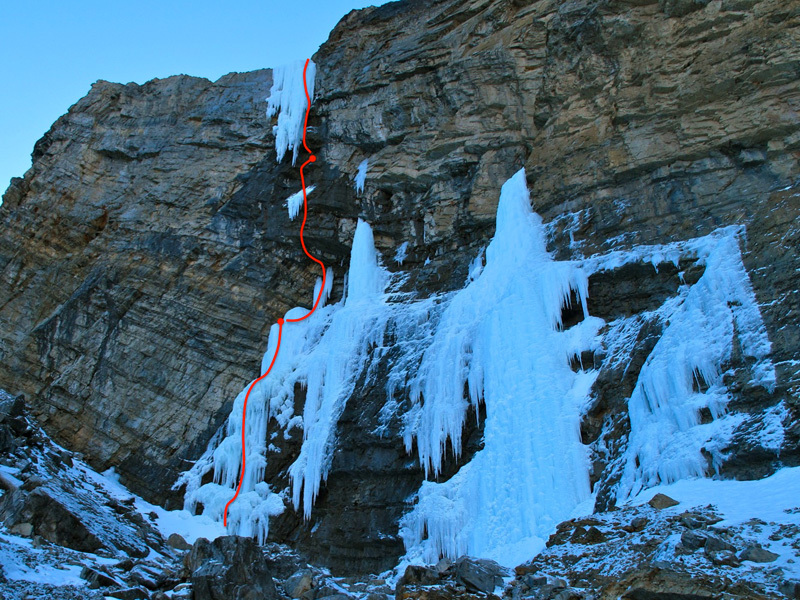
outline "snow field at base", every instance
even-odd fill
[[[679,513],[694,507],[713,505],[725,519],[715,525],[719,527],[728,527],[738,525],[755,518],[774,523],[800,525],[800,467],[788,467],[779,470],[772,475],[760,480],[724,480],[705,478],[694,478],[652,487],[631,498],[627,503],[634,506],[646,503],[657,494],[664,494],[680,502],[680,505],[668,509]]]
[[[627,503],[634,506],[644,504],[657,494],[662,493],[676,500],[679,504],[664,510],[678,514],[691,509],[710,505],[724,519],[714,525],[718,528],[732,528],[755,523],[756,527],[747,528],[749,534],[760,533],[757,540],[762,547],[778,554],[779,558],[771,565],[781,568],[788,578],[800,578],[800,564],[791,558],[797,551],[786,547],[783,541],[777,541],[770,536],[775,526],[786,525],[800,527],[800,467],[782,468],[771,476],[758,480],[718,480],[706,478],[684,479],[670,484],[660,485],[645,490],[630,499]],[[765,526],[760,523],[770,524]]]
[[[85,587],[87,584],[86,580],[80,578],[82,567],[77,565],[67,564],[55,565],[46,563],[42,558],[47,552],[35,547],[31,539],[10,534],[0,533],[0,571],[9,579],[63,586]],[[35,567],[30,565],[35,563]]]
[[[496,234],[486,251],[486,265],[479,274],[473,268],[472,281],[451,300],[409,386],[414,407],[406,416],[405,442],[410,452],[415,441],[419,458],[428,476],[439,475],[446,451],[458,455],[469,404],[485,403],[484,447],[446,483],[424,482],[416,505],[403,521],[401,530],[410,558],[433,563],[441,554],[453,558],[465,554],[490,558],[512,567],[536,554],[555,525],[568,517],[573,508],[589,497],[588,458],[580,439],[580,414],[595,374],[576,374],[569,367],[570,358],[594,347],[602,320],[589,317],[568,331],[560,331],[561,310],[574,290],[586,307],[587,277],[576,263],[553,261],[546,249],[541,218],[532,212],[523,170],[518,172],[502,188],[498,209]],[[464,398],[465,383],[469,390],[469,399]]]
[[[80,577],[82,560],[89,556],[94,563],[111,564],[120,561],[120,556],[103,557],[61,547],[39,548],[34,545],[33,540],[0,531],[0,570],[8,579],[62,586],[85,587],[88,582]],[[171,511],[150,503],[133,494],[119,482],[119,477],[110,469],[101,474],[95,471],[83,461],[73,457],[73,465],[67,468],[65,476],[76,482],[84,481],[83,488],[88,494],[97,493],[97,488],[113,499],[127,502],[133,499],[133,505],[146,521],[153,523],[165,540],[173,533],[180,534],[190,545],[201,537],[211,540],[226,534],[222,524],[205,516],[194,516],[185,510]],[[6,466],[4,476],[13,480],[13,474]],[[159,554],[151,550],[149,558],[157,558]],[[51,441],[47,441],[56,448],[65,450]],[[157,515],[155,520],[150,519],[153,514]]]
[[[267,118],[271,118],[277,114],[278,118],[277,125],[273,128],[277,158],[277,162],[281,162],[287,150],[293,150],[292,164],[295,164],[302,144],[305,115],[308,104],[303,83],[303,74],[305,67],[305,61],[300,60],[284,66],[273,69],[273,82],[268,100]],[[309,60],[305,78],[309,96],[313,101],[316,64]]]
[[[75,468],[81,471],[84,476],[103,489],[111,496],[121,501],[134,498],[134,505],[139,513],[148,517],[152,514],[156,514],[155,526],[166,540],[173,532],[181,535],[189,544],[193,544],[200,537],[212,540],[225,534],[225,530],[219,522],[202,515],[195,515],[185,510],[167,510],[157,505],[152,504],[135,495],[119,482],[119,478],[112,468],[100,474],[93,470],[83,462],[77,462]]]

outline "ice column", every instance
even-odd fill
[[[429,475],[439,474],[445,452],[461,453],[460,442],[469,404],[485,403],[484,447],[450,479],[442,483],[424,482],[413,510],[404,518],[401,531],[411,560],[436,561],[441,554],[452,558],[464,554],[492,558],[511,567],[531,557],[544,546],[544,540],[558,522],[568,517],[575,506],[589,497],[588,460],[580,438],[580,411],[595,374],[575,374],[569,367],[569,358],[594,345],[601,320],[587,316],[569,331],[560,331],[562,309],[574,291],[586,307],[587,277],[575,262],[554,262],[546,250],[542,219],[531,210],[524,170],[520,171],[501,187],[496,233],[486,251],[486,266],[447,306],[409,390],[416,404],[408,416],[405,444],[410,451],[415,440],[421,462]],[[466,383],[470,397],[463,397]]]

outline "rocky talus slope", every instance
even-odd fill
[[[686,509],[667,496],[655,496],[649,503],[561,523],[540,555],[512,571],[491,561],[462,557],[454,561],[444,559],[432,567],[411,566],[392,576],[335,577],[287,546],[271,543],[259,547],[251,538],[223,536],[211,541],[201,537],[189,545],[181,535],[164,531],[170,513],[154,510],[112,480],[89,469],[80,456],[53,443],[30,415],[22,399],[0,391],[0,591],[4,600],[56,599],[183,600],[425,600],[460,598],[467,600],[598,600],[651,598],[692,600],[799,597],[800,583],[784,576],[786,550],[800,560],[800,525],[775,524],[756,519],[735,527],[723,526],[713,507]],[[784,547],[782,559],[758,543],[766,537]]]
[[[338,299],[358,216],[368,220],[387,268],[408,273],[404,287],[422,297],[462,288],[472,261],[492,237],[500,185],[524,166],[535,209],[547,223],[548,247],[559,260],[696,238],[728,225],[744,225],[741,251],[771,342],[777,382],[771,392],[750,383],[741,349],[733,351],[726,377],[731,409],[744,415],[718,472],[722,477],[756,479],[798,462],[800,367],[800,167],[800,2],[775,0],[541,1],[509,0],[406,0],[347,14],[315,56],[317,79],[308,139],[319,160],[307,171],[314,191],[306,235],[308,247],[338,274],[333,296]],[[181,499],[170,487],[223,424],[235,395],[256,375],[270,325],[293,306],[307,305],[317,272],[297,248],[298,223],[290,221],[282,204],[300,185],[290,161],[276,162],[272,128],[264,113],[273,75],[268,70],[226,76],[215,82],[183,76],[126,85],[99,82],[35,145],[33,168],[6,191],[0,211],[0,386],[24,396],[48,435],[101,471],[113,466],[129,489],[151,501],[175,507]],[[336,454],[310,523],[289,509],[271,525],[271,536],[339,572],[378,572],[394,565],[404,549],[396,525],[425,476],[415,457],[405,452],[398,419],[376,435],[391,353],[372,380],[361,379],[338,424]],[[593,451],[592,480],[600,510],[614,507],[619,457],[630,429],[625,405],[644,361],[662,334],[664,323],[643,318],[634,349],[623,366],[598,353],[583,362],[600,370],[580,432]],[[651,312],[702,274],[690,261],[676,265],[641,262],[591,275],[588,313],[608,320]],[[286,438],[265,476],[278,491],[289,486],[286,469],[299,452],[299,440]],[[481,431],[470,418],[461,459],[446,465],[450,475],[481,446]],[[777,414],[786,433],[776,445],[764,444],[758,432]],[[357,194],[352,177],[364,159],[369,163],[365,189]],[[604,521],[591,526],[612,539],[623,524]],[[567,567],[542,567],[574,582]],[[401,244],[409,245],[402,265],[392,260]]]

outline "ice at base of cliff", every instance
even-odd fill
[[[752,287],[742,261],[738,242],[744,230],[735,226],[718,230],[707,236],[663,247],[651,247],[649,259],[655,264],[669,258],[676,264],[681,257],[695,258],[704,268],[703,274],[695,284],[681,287],[677,298],[666,302],[655,312],[665,325],[664,331],[643,365],[628,405],[631,428],[621,481],[617,488],[617,498],[624,499],[647,487],[704,475],[707,469],[706,454],[711,456],[713,469],[717,469],[726,458],[725,450],[735,428],[745,420],[745,415],[726,412],[730,395],[723,382],[736,342],[747,359],[750,382],[771,391],[775,384],[775,369],[769,357],[771,347]],[[646,248],[629,253],[641,260],[648,259]],[[713,420],[701,423],[700,413],[706,408]]]
[[[302,144],[304,123],[308,102],[304,85],[303,74],[305,67],[305,61],[300,60],[284,66],[273,69],[273,82],[268,99],[267,118],[271,118],[277,114],[278,118],[277,124],[273,129],[275,137],[275,144],[278,163],[282,160],[287,150],[293,150],[292,164],[295,164]],[[305,79],[309,97],[313,100],[316,64],[309,60]]]
[[[415,441],[419,458],[429,477],[440,473],[445,453],[461,454],[461,437],[469,405],[485,404],[484,447],[450,479],[442,483],[424,481],[413,509],[403,520],[401,532],[411,557],[432,563],[442,554],[453,558],[465,554],[489,558],[513,567],[539,552],[552,529],[590,495],[587,452],[580,439],[580,413],[596,373],[574,373],[570,368],[570,358],[596,346],[601,320],[584,313],[584,321],[566,331],[561,331],[561,311],[574,291],[585,308],[588,278],[578,263],[554,261],[546,250],[542,219],[532,211],[524,171],[519,171],[502,188],[498,207],[496,234],[486,250],[486,266],[471,268],[471,282],[452,298],[409,386],[414,407],[406,418],[406,447],[410,452]],[[470,396],[464,399],[465,384]]]
[[[532,211],[523,170],[502,185],[494,239],[471,263],[467,285],[459,291],[423,299],[393,291],[403,274],[390,276],[380,265],[368,224],[358,223],[342,302],[320,307],[310,319],[284,327],[281,351],[269,376],[255,387],[249,401],[246,432],[248,456],[241,497],[232,505],[228,531],[266,539],[270,517],[290,502],[308,518],[332,463],[337,423],[360,377],[373,382],[381,358],[393,352],[386,383],[386,399],[375,434],[384,435],[406,399],[413,405],[403,417],[406,449],[415,450],[429,480],[442,472],[445,454],[458,455],[467,417],[485,411],[482,448],[446,482],[425,481],[400,526],[409,562],[434,562],[441,556],[475,555],[513,566],[534,556],[558,523],[585,509],[591,501],[587,449],[581,442],[580,425],[597,372],[589,369],[574,372],[569,363],[586,351],[607,349],[609,361],[624,360],[624,348],[636,343],[636,317],[606,323],[587,313],[588,276],[629,263],[664,263],[692,259],[705,270],[696,284],[680,286],[677,295],[646,316],[665,324],[663,334],[646,360],[629,401],[631,431],[619,467],[621,478],[616,494],[621,501],[647,487],[706,474],[705,454],[724,462],[725,448],[743,416],[726,412],[729,396],[723,380],[735,341],[744,353],[751,382],[771,390],[775,383],[769,340],[738,248],[742,229],[730,226],[698,239],[608,253],[577,261],[555,261],[546,250],[543,220]],[[204,513],[218,520],[236,485],[240,468],[243,391],[235,402],[228,424],[181,483],[187,483],[186,502],[189,511],[202,502]],[[271,435],[293,435],[302,427],[303,443],[298,457],[289,469],[292,487],[287,497],[276,494],[262,481],[270,452],[266,425],[273,417],[280,428]],[[563,331],[560,314],[574,297],[580,302],[584,319]],[[294,388],[298,384],[308,389],[303,415],[294,414]],[[278,331],[273,325],[261,372],[272,359]],[[769,441],[782,439],[782,426],[777,416],[770,421]],[[203,476],[213,469],[215,482],[200,486]],[[287,320],[305,315],[307,308],[287,312]],[[700,422],[701,409],[712,415],[709,423]],[[325,283],[329,294],[332,273]]]
[[[690,258],[705,269],[697,283],[683,286],[652,315],[665,323],[664,332],[644,364],[628,403],[631,427],[617,495],[621,501],[647,487],[705,475],[709,454],[716,469],[726,458],[725,449],[745,416],[726,412],[730,396],[722,381],[736,342],[746,358],[751,382],[771,390],[775,383],[775,370],[769,358],[770,342],[738,247],[743,228],[726,227],[701,238],[659,246],[646,246],[570,262],[555,262],[545,250],[542,220],[532,212],[522,170],[503,185],[498,208],[496,234],[486,251],[485,267],[477,256],[466,287],[452,297],[408,389],[415,406],[406,416],[405,446],[411,451],[414,444],[427,475],[439,475],[445,454],[460,454],[461,433],[470,407],[485,403],[484,447],[447,482],[424,481],[412,510],[402,519],[401,530],[408,552],[406,562],[434,562],[440,556],[478,555],[512,567],[536,554],[557,523],[589,503],[588,465],[579,427],[596,373],[590,370],[573,373],[568,362],[583,351],[619,345],[631,331],[624,319],[608,324],[585,313],[589,275],[633,262],[659,264]],[[566,331],[560,331],[560,313],[573,291],[584,308],[584,320]],[[781,437],[781,425],[773,418],[770,439]],[[708,409],[712,421],[701,423],[700,410]]]
[[[271,372],[253,388],[248,400],[245,433],[247,455],[240,496],[229,508],[228,531],[239,535],[254,536],[263,542],[269,533],[269,517],[284,511],[284,498],[272,492],[263,478],[268,459],[267,424],[274,417],[287,435],[295,424],[302,424],[303,441],[299,455],[288,471],[292,484],[291,503],[308,517],[320,488],[328,473],[335,443],[336,426],[367,357],[367,351],[381,341],[386,314],[382,304],[389,276],[380,265],[374,246],[372,231],[366,222],[359,220],[355,231],[344,299],[332,307],[321,304],[309,318],[295,323],[287,321],[305,316],[309,309],[296,307],[286,313],[280,349]],[[199,503],[203,505],[203,514],[221,520],[225,505],[233,496],[241,468],[242,412],[247,386],[236,399],[224,435],[221,431],[192,470],[183,475],[179,483],[187,485],[185,500],[187,509],[194,511]],[[273,324],[262,364],[262,374],[271,362],[277,344],[278,326]],[[306,389],[303,415],[294,415],[294,391],[297,384]],[[322,298],[330,294],[334,274],[329,269]],[[213,468],[214,481],[200,486],[201,478]],[[319,293],[321,281],[317,282],[313,298]]]

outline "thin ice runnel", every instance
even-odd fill
[[[288,197],[286,203],[290,220],[294,220],[300,212],[304,202],[304,195],[302,189]],[[316,186],[312,185],[306,189],[305,198],[307,198],[314,190]]]

